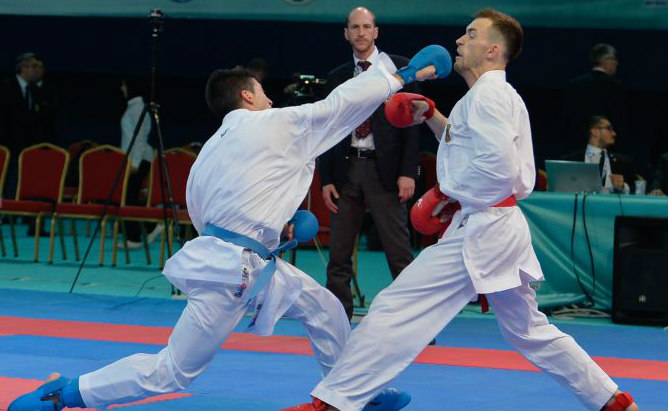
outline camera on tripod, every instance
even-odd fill
[[[313,75],[308,75],[300,74],[297,80],[296,85],[294,92],[295,97],[312,97],[318,99],[323,97],[324,87],[326,83],[326,80],[320,79]]]

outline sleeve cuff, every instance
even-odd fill
[[[403,87],[399,81],[393,75],[397,70],[395,65],[387,54],[382,51],[378,56],[378,61],[382,64],[376,64],[380,69],[388,80],[388,82],[391,88],[393,93],[399,90]]]

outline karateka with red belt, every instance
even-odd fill
[[[456,40],[457,54],[454,67],[467,83],[470,90],[456,104],[447,118],[434,108],[433,102],[421,96],[395,95],[386,107],[390,122],[412,124],[419,123],[426,112],[426,122],[440,141],[437,156],[437,173],[440,192],[461,204],[444,234],[437,243],[425,249],[399,276],[394,282],[375,297],[368,314],[354,331],[332,370],[312,392],[313,402],[290,408],[284,411],[358,411],[411,363],[432,339],[478,294],[485,294],[497,318],[503,337],[526,358],[569,390],[590,410],[633,411],[639,409],[629,394],[620,392],[618,387],[574,340],[549,323],[545,315],[539,312],[531,282],[544,279],[541,268],[533,249],[528,224],[516,202],[530,195],[535,182],[535,173],[529,116],[523,100],[506,80],[505,66],[521,52],[523,30],[514,17],[486,8],[467,26],[465,34]]]

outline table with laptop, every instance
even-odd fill
[[[538,291],[539,304],[544,308],[554,307],[583,302],[591,298],[598,309],[611,309],[615,232],[615,219],[620,216],[633,216],[668,219],[668,197],[656,197],[644,195],[626,195],[602,193],[600,173],[597,164],[589,164],[582,162],[555,161],[545,161],[548,178],[548,191],[535,193],[518,203],[529,222],[533,244],[545,274],[546,280]]]

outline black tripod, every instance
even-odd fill
[[[165,15],[158,9],[152,9],[148,17],[151,24],[152,54],[149,102],[145,104],[133,132],[132,138],[126,151],[122,164],[117,173],[113,184],[110,190],[97,224],[69,291],[71,293],[75,287],[93,243],[100,229],[116,188],[120,181],[127,164],[129,156],[132,150],[146,115],[150,113],[158,141],[158,161],[161,197],[163,210],[163,222],[166,230],[168,229],[167,212],[167,207],[170,208],[176,232],[177,238],[181,238],[179,232],[180,228],[178,222],[169,173],[164,152],[164,145],[160,125],[159,105],[155,101],[155,95],[157,71],[157,44],[163,29]],[[167,247],[168,259],[172,254],[171,243],[167,240]],[[172,294],[181,293],[172,286]]]

